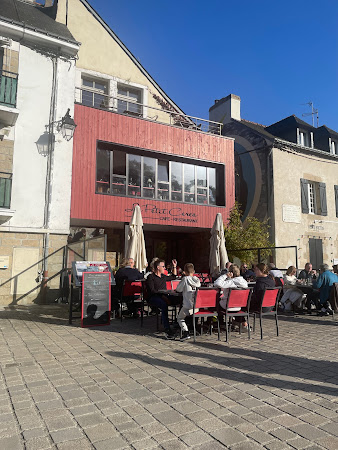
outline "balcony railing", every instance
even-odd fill
[[[221,135],[222,127],[222,123],[207,120],[183,114],[178,112],[154,107],[136,102],[129,102],[129,107],[122,110],[121,107],[123,100],[117,97],[113,97],[96,91],[86,87],[87,88],[76,88],[75,101],[78,103],[93,107],[131,116],[171,125],[192,130]],[[88,98],[92,98],[92,100],[88,104]],[[88,92],[92,94],[92,96],[88,96]]]
[[[0,208],[4,208],[9,209],[10,207],[11,200],[12,178],[12,173],[0,172]]]
[[[18,80],[18,74],[2,70],[0,73],[0,104],[12,107],[16,107],[17,88]]]

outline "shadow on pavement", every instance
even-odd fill
[[[295,356],[285,356],[275,353],[227,347],[211,343],[195,342],[197,346],[205,351],[196,353],[186,350],[176,350],[179,355],[186,355],[190,362],[195,356],[198,360],[202,358],[206,360],[206,364],[213,363],[223,367],[191,363],[179,361],[172,361],[164,360],[144,354],[140,355],[129,352],[106,352],[106,354],[114,357],[135,360],[157,367],[164,367],[180,371],[185,373],[200,374],[256,385],[264,385],[280,389],[295,390],[337,396],[337,387],[321,386],[321,383],[337,384],[337,378],[331,377],[329,381],[326,372],[337,373],[338,363],[329,361],[313,360]],[[289,378],[287,380],[270,377],[274,374]],[[210,353],[210,349],[219,351],[217,355]],[[220,350],[230,356],[220,356]],[[290,378],[303,378],[307,381],[300,381]],[[234,369],[240,370],[241,372],[235,371]],[[280,366],[284,363],[284,368]],[[242,358],[243,356],[250,359]]]

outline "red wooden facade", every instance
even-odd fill
[[[134,202],[141,206],[144,224],[172,225],[201,228],[211,228],[215,218],[216,213],[221,212],[225,221],[235,200],[234,165],[234,149],[233,140],[224,137],[176,127],[75,104],[75,120],[77,127],[74,137],[71,214],[72,223],[84,225],[87,220],[93,227],[93,220],[100,226],[100,221],[121,223],[129,221]],[[191,204],[138,198],[122,197],[95,193],[96,179],[96,157],[97,141],[101,141],[134,147],[201,160],[221,163],[225,165],[225,194],[226,203],[225,207]]]

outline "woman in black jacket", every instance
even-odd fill
[[[250,311],[259,311],[264,292],[266,288],[274,288],[275,284],[274,280],[269,276],[269,270],[268,266],[263,263],[258,263],[255,267],[254,271],[256,276],[256,283],[252,295],[250,306]],[[269,307],[270,308],[263,308],[263,312],[267,312],[273,309]]]

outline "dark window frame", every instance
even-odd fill
[[[96,171],[95,194],[134,198],[140,198],[148,200],[165,201],[173,203],[182,203],[191,205],[225,207],[225,164],[201,161],[188,158],[154,152],[127,146],[113,145],[108,146],[103,143],[98,143],[97,150],[105,150],[110,152],[110,186],[108,192],[98,192],[97,185],[97,162],[96,165]],[[124,193],[113,193],[112,179],[115,176],[113,172],[113,155],[114,151],[126,152],[126,184]],[[141,155],[141,170],[140,174],[141,180],[140,191],[140,195],[128,195],[129,166],[128,155]],[[144,157],[155,159],[155,195],[153,198],[143,196],[143,175]],[[169,181],[168,185],[169,193],[169,199],[165,198],[160,198],[158,186],[160,182],[158,180],[158,161],[168,161],[169,169]],[[193,166],[195,175],[194,198],[194,202],[186,202],[184,198],[184,164],[188,164]],[[177,162],[182,163],[182,200],[172,200],[172,162]],[[207,174],[207,185],[206,189],[207,195],[207,203],[197,203],[197,166],[205,167]],[[210,203],[210,189],[209,168],[215,168],[215,185],[216,197],[214,203]],[[219,186],[224,186],[221,190]]]

